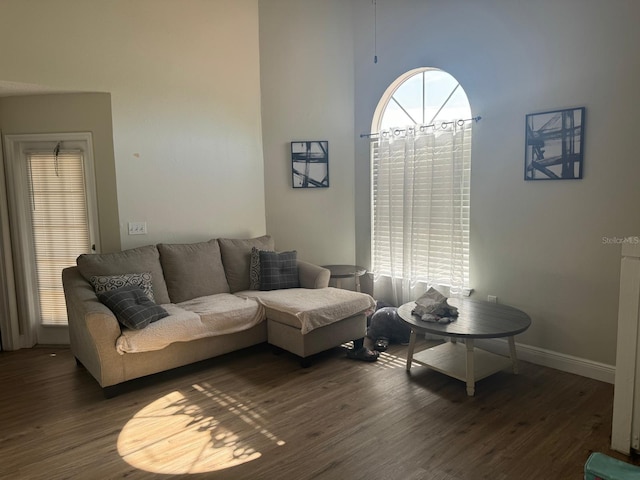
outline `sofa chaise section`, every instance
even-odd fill
[[[231,292],[238,295],[256,299],[264,306],[267,320],[269,343],[301,357],[303,366],[308,366],[310,356],[352,340],[363,337],[366,333],[366,313],[375,306],[375,301],[367,294],[329,288],[330,270],[297,259],[299,287],[268,291],[250,290],[251,254],[254,247],[259,250],[274,250],[272,237],[264,236],[257,239],[219,239],[222,258]]]
[[[269,343],[293,353],[304,359],[340,344],[366,336],[366,313],[375,307],[375,301],[368,295],[330,287],[316,289],[292,288],[292,289],[268,291],[247,291],[237,292],[237,295],[255,299],[264,306],[267,319],[268,335]],[[304,360],[303,365],[309,365]]]

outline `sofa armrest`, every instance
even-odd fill
[[[116,341],[121,333],[120,325],[112,312],[103,304],[99,301],[90,283],[85,280],[76,267],[70,267],[63,270],[62,276],[68,319],[71,350],[76,359],[93,375],[102,387],[114,385],[123,381],[125,377],[123,360],[116,350]]]
[[[308,288],[312,289],[328,287],[330,279],[330,270],[304,261],[298,260],[298,271],[300,286],[303,288]]]

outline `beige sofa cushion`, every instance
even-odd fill
[[[265,235],[265,236],[249,239],[218,239],[219,243],[224,267],[231,293],[249,289],[250,281],[250,259],[252,247],[255,247],[260,250],[268,250],[273,251],[275,248],[274,242],[271,236]]]
[[[239,297],[226,293],[193,299],[176,305],[163,305],[169,316],[150,324],[142,330],[123,329],[122,333],[116,342],[116,348],[119,354],[145,352],[159,350],[177,342],[188,342],[208,337],[226,335],[250,329],[264,321],[265,316],[263,307],[257,302],[250,299]]]
[[[124,274],[150,272],[152,277],[152,285],[155,302],[159,304],[171,303],[165,281],[157,247],[153,245],[141,247],[112,253],[100,254],[81,254],[76,261],[80,274],[88,281],[94,276],[120,275]]]
[[[169,295],[172,303],[178,303],[198,297],[230,292],[226,277],[217,240],[213,239],[207,242],[187,244],[158,244],[160,259]]]

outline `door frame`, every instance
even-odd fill
[[[6,178],[10,182],[4,182],[7,188],[5,206],[9,220],[9,236],[10,244],[13,248],[10,254],[13,267],[13,291],[9,296],[14,298],[17,306],[15,319],[11,319],[10,332],[17,331],[18,343],[17,348],[29,348],[37,343],[56,344],[69,344],[68,327],[59,325],[41,326],[39,320],[39,306],[36,296],[31,294],[17,295],[17,286],[27,292],[37,291],[37,279],[30,256],[33,251],[33,240],[30,232],[22,226],[31,224],[26,200],[28,193],[24,187],[28,185],[27,170],[23,163],[25,151],[35,143],[73,142],[83,144],[86,192],[88,203],[88,217],[91,240],[99,252],[99,237],[95,172],[92,135],[89,131],[76,133],[14,134],[4,136]]]

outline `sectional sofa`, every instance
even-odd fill
[[[117,393],[119,383],[217,356],[257,344],[267,342],[299,356],[304,367],[308,365],[310,356],[366,334],[366,313],[375,307],[375,301],[367,294],[329,287],[329,270],[297,259],[295,252],[276,252],[272,237],[263,236],[250,239],[214,239],[200,243],[151,245],[114,253],[80,255],[76,266],[65,269],[62,276],[68,315],[71,349],[78,363],[84,366],[99,383],[107,397]],[[161,310],[163,314],[134,326],[123,320],[121,312],[105,300],[108,296],[133,290],[152,306],[143,312]]]

